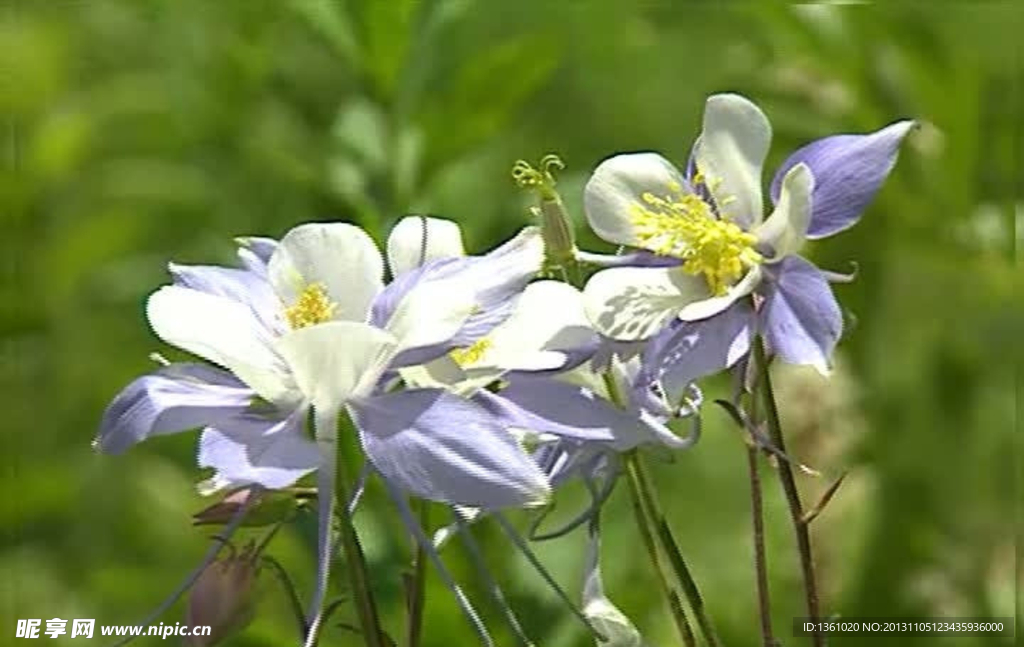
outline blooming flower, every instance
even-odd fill
[[[531,228],[487,256],[468,258],[429,281],[398,281],[383,289],[383,259],[366,233],[351,224],[306,224],[289,231],[278,245],[260,238],[240,255],[247,269],[171,266],[174,284],[157,290],[148,300],[147,313],[154,332],[165,341],[216,364],[220,369],[198,364],[170,365],[129,385],[106,410],[96,445],[102,451],[116,453],[150,436],[204,425],[199,452],[200,465],[217,469],[208,490],[252,484],[281,489],[316,469],[320,508],[319,588],[312,608],[319,609],[326,581],[333,499],[338,416],[344,410],[354,423],[365,455],[390,486],[432,500],[490,508],[543,502],[550,492],[546,478],[513,437],[484,408],[442,389],[386,390],[382,380],[390,370],[420,357],[433,359],[464,339],[470,343],[503,321],[501,316],[480,317],[481,313],[506,312],[542,263],[539,234]],[[302,433],[310,410],[315,420],[315,441]]]
[[[696,143],[685,175],[656,153],[619,154],[598,166],[585,190],[585,205],[589,224],[604,240],[646,250],[659,256],[658,263],[606,269],[593,276],[585,287],[586,308],[597,329],[604,335],[623,340],[647,339],[669,327],[690,329],[677,322],[698,322],[736,307],[748,324],[740,334],[748,336],[755,325],[765,336],[771,348],[787,362],[813,365],[826,373],[831,352],[843,329],[840,311],[823,272],[797,254],[805,240],[826,237],[852,226],[894,165],[900,142],[915,124],[902,120],[872,134],[831,136],[799,149],[780,166],[771,185],[772,213],[764,220],[760,172],[772,137],[769,122],[757,106],[739,95],[723,94],[708,98],[701,134]],[[756,315],[744,297],[754,293],[759,304]]]

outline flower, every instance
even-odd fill
[[[772,137],[769,122],[757,106],[739,95],[723,94],[708,98],[701,135],[697,140],[685,175],[655,153],[625,154],[607,160],[597,167],[585,190],[586,217],[597,234],[610,242],[640,248],[661,257],[656,262],[605,269],[592,276],[584,291],[588,314],[600,333],[619,340],[647,339],[666,329],[710,318],[736,306],[765,336],[771,348],[787,362],[812,365],[826,373],[832,351],[842,331],[842,316],[823,272],[797,254],[805,240],[828,236],[853,226],[895,163],[900,143],[915,123],[903,120],[868,135],[839,135],[816,141],[795,152],[781,165],[771,185],[772,214],[764,220],[760,172]],[[741,299],[753,293],[759,304],[756,313]]]
[[[478,504],[511,504],[544,496],[544,482],[516,457],[517,447],[480,411],[439,388],[382,393],[378,384],[393,362],[409,352],[443,354],[446,345],[491,299],[500,303],[515,297],[540,265],[539,239],[531,229],[490,256],[472,258],[478,280],[487,277],[488,284],[476,286],[459,272],[409,290],[394,284],[383,290],[383,261],[369,237],[352,224],[304,224],[290,231],[276,246],[260,238],[259,249],[247,247],[240,252],[249,269],[171,265],[174,282],[151,295],[147,310],[153,330],[164,340],[219,365],[173,364],[132,382],[107,409],[96,444],[101,451],[115,454],[152,435],[204,426],[199,453],[200,465],[218,470],[205,489],[211,491],[257,483],[272,489],[284,488],[319,466],[325,452],[303,432],[309,408],[323,418],[316,439],[331,444],[335,424],[327,420],[346,408],[359,429],[363,448],[376,469],[403,489],[428,498]],[[472,488],[461,495],[474,501],[460,501],[456,485],[445,482],[447,470],[433,461],[482,460],[483,454],[499,448],[489,479],[494,488]],[[435,414],[438,408],[487,434],[458,434]],[[499,481],[518,465],[520,472],[514,489],[507,491]],[[483,445],[493,442],[499,445],[485,451]],[[424,471],[413,479],[409,470]],[[422,425],[442,427],[428,432]]]
[[[319,508],[318,573],[310,626],[318,626],[330,563],[338,419],[343,410],[353,422],[366,458],[392,488],[440,502],[496,508],[546,502],[550,489],[547,479],[510,433],[481,406],[438,388],[390,390],[389,373],[418,359],[433,359],[461,341],[471,343],[500,323],[543,261],[539,232],[530,228],[489,255],[427,265],[448,270],[397,281],[383,289],[383,260],[369,236],[353,225],[312,223],[295,227],[276,245],[262,238],[239,255],[248,269],[170,266],[175,284],[158,289],[146,304],[151,327],[161,339],[220,366],[216,369],[199,364],[171,365],[131,383],[107,408],[95,446],[114,454],[152,435],[203,426],[198,463],[218,471],[207,484],[207,491],[256,484],[277,490],[316,470]],[[315,439],[309,439],[304,433],[309,412],[313,412]]]

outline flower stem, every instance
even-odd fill
[[[815,647],[825,647],[824,635],[817,629],[820,617],[819,604],[810,539],[807,525],[804,521],[803,507],[789,460],[779,459],[778,464],[780,479],[787,501],[797,543],[803,578],[808,616],[816,628],[812,636]],[[760,374],[759,384],[765,408],[766,418],[771,439],[777,449],[785,456],[786,450],[763,341],[759,339],[755,341],[754,347],[755,359]]]
[[[681,601],[662,560],[654,534],[650,527],[650,519],[641,496],[641,479],[634,450],[626,455],[626,471],[630,486],[630,493],[634,515],[652,565],[657,572],[663,591],[669,604],[672,615],[683,642],[687,647],[696,647],[695,638],[683,608]]]
[[[711,647],[720,647],[720,641],[707,614],[699,590],[685,561],[682,556],[677,543],[659,502],[653,483],[639,454],[634,453],[629,459],[634,463],[639,479],[639,494],[654,524],[664,552],[668,557],[677,581],[685,594],[707,644]]]
[[[422,629],[425,588],[426,562],[427,558],[425,550],[421,544],[415,542],[417,547],[413,559],[412,572],[407,583],[407,610],[408,616],[406,640],[407,647],[419,647]],[[428,528],[429,505],[426,500],[418,500],[416,506],[416,513],[422,526]]]
[[[336,508],[340,522],[340,538],[345,558],[350,587],[356,606],[362,634],[366,647],[386,647],[387,643],[381,630],[378,614],[370,582],[365,556],[358,537],[348,505],[350,480],[345,452],[345,439],[355,437],[354,433],[341,434],[336,444],[337,450],[337,459],[335,484]]]
[[[773,635],[771,616],[771,607],[766,558],[764,530],[763,493],[759,469],[757,445],[752,437],[745,435],[751,496],[751,505],[752,527],[757,588],[763,647],[775,647]],[[749,400],[749,419],[756,425],[760,414],[756,393]]]
[[[758,462],[758,453],[756,448],[748,445],[747,450],[748,467],[751,493],[751,505],[755,567],[757,579],[757,587],[763,647],[775,647],[771,620],[769,591],[765,549],[762,493]]]

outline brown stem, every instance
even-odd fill
[[[787,501],[796,538],[803,578],[808,616],[815,628],[812,635],[814,647],[825,647],[825,639],[819,628],[820,611],[810,539],[807,525],[803,520],[804,514],[800,497],[789,460],[778,460],[778,469],[780,478]],[[755,359],[760,372],[760,389],[763,399],[771,439],[777,449],[785,455],[786,451],[776,401],[774,395],[764,347],[762,340],[757,340],[754,345]]]
[[[747,449],[748,467],[751,492],[751,504],[755,565],[757,580],[757,586],[763,647],[775,647],[771,622],[770,601],[765,547],[762,493],[758,462],[758,451],[754,446],[748,445]]]

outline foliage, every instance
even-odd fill
[[[652,149],[684,161],[707,93],[740,90],[766,108],[776,127],[775,156],[825,132],[867,132],[904,116],[925,122],[905,147],[899,167],[858,228],[812,249],[817,264],[843,271],[856,259],[859,280],[838,290],[851,320],[837,377],[827,391],[816,377],[795,370],[777,376],[794,454],[830,475],[851,471],[839,494],[813,526],[826,609],[848,616],[1011,615],[1018,574],[1014,574],[1014,457],[1022,454],[1013,436],[1022,315],[1013,299],[1021,274],[1013,259],[1022,212],[1021,55],[1014,38],[1024,26],[1024,12],[1013,3],[881,3],[871,6],[676,3],[277,0],[7,1],[0,11],[0,104],[3,146],[2,382],[5,453],[0,560],[6,583],[4,618],[93,617],[101,624],[133,622],[155,605],[200,558],[208,534],[188,526],[189,515],[205,505],[194,491],[193,439],[184,435],[146,444],[119,461],[94,455],[88,444],[104,404],[128,379],[148,369],[146,356],[159,345],[140,323],[145,293],[165,280],[165,262],[230,261],[232,233],[279,235],[302,219],[347,219],[380,236],[401,214],[428,211],[460,221],[474,251],[509,235],[531,217],[508,176],[512,160],[557,150],[570,167],[559,186],[570,210],[579,217],[582,181],[601,158],[619,151]],[[655,470],[669,514],[726,645],[753,644],[757,631],[742,445],[724,415],[709,410],[702,443]],[[652,644],[669,644],[674,636],[630,524],[623,492],[605,515],[605,587]],[[537,645],[590,645],[590,641],[493,527],[477,535]],[[766,503],[775,622],[782,629],[800,612],[800,586],[782,494],[769,478]],[[386,623],[397,624],[403,605],[396,568],[409,550],[400,528],[388,516],[359,515]],[[267,580],[258,618],[232,645],[277,645],[296,638],[284,596]],[[463,644],[468,628],[434,575],[428,580],[426,645]],[[283,533],[275,547],[306,592],[311,589],[313,518],[305,532]],[[540,555],[575,592],[583,560],[576,537],[540,545]],[[462,581],[473,582],[472,566],[457,546],[445,550]],[[829,482],[803,478],[806,500]]]

